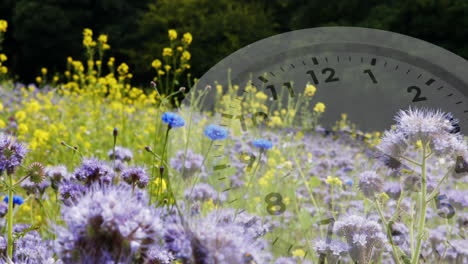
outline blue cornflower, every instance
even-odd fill
[[[228,135],[228,131],[225,128],[218,125],[210,124],[205,128],[204,133],[206,136],[212,140],[222,140],[226,139]]]
[[[175,127],[181,127],[185,125],[185,123],[184,119],[180,116],[174,113],[170,112],[165,112],[162,116],[162,120],[163,122],[168,124],[170,128]]]
[[[252,141],[252,145],[263,150],[271,149],[273,145],[271,141],[264,139],[257,139]]]
[[[24,203],[24,199],[21,196],[15,195],[13,197],[13,204],[22,205]],[[6,203],[10,202],[9,201],[9,196],[5,196],[3,201]]]

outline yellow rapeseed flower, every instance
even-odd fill
[[[35,80],[36,80],[37,83],[41,83],[42,81],[42,77],[38,76],[37,76]]]
[[[256,93],[255,97],[258,99],[263,101],[264,100],[268,99],[268,96],[264,93],[260,91],[261,92]]]
[[[320,102],[316,104],[313,110],[316,112],[321,113],[323,113],[325,110],[325,104],[324,104]]]
[[[162,54],[163,57],[171,56],[173,55],[173,51],[172,48],[164,48]]]
[[[15,118],[18,122],[22,122],[26,117],[26,112],[19,110],[21,111],[16,112],[15,114]]]
[[[153,60],[152,64],[151,64],[153,68],[158,69],[162,66],[162,62],[158,59],[154,59],[156,60]]]
[[[129,66],[125,63],[123,63],[119,65],[117,69],[117,72],[121,75],[125,75],[127,74],[129,70]]]
[[[0,32],[6,32],[8,27],[8,22],[4,20],[0,20]]]
[[[304,93],[305,96],[310,96],[310,97],[315,95],[316,91],[317,90],[315,86],[309,83],[306,86]]]
[[[48,71],[47,68],[43,67],[42,69],[41,67],[41,73],[44,75],[46,75]]]
[[[23,123],[20,123],[17,128],[18,132],[19,135],[23,135],[27,133],[29,130],[27,125]]]
[[[2,120],[0,118],[0,129],[2,129],[6,127],[6,123]]]
[[[165,65],[164,67],[167,73],[168,72],[169,72],[171,68],[171,66],[169,65]]]
[[[0,103],[0,112],[3,111],[4,107],[2,103]]]
[[[326,180],[324,181],[327,183],[331,185],[332,185],[342,186],[342,181],[337,177],[328,176]]]
[[[182,46],[178,46],[177,49],[178,52],[182,52],[183,51],[183,47]]]
[[[83,36],[88,36],[92,37],[93,33],[93,31],[91,29],[87,28],[86,27],[83,31]]]
[[[8,68],[5,66],[1,66],[0,69],[0,73],[4,74],[8,73]]]
[[[189,34],[188,32],[184,34],[182,40],[183,43],[187,44],[191,44],[192,40],[192,36],[190,32]]]
[[[169,29],[171,30],[168,30],[168,36],[170,40],[174,40],[177,39],[177,31],[173,29]]]
[[[8,60],[6,59],[8,59],[6,55],[2,53],[1,55],[0,53],[0,62],[4,62]]]
[[[300,249],[297,249],[293,251],[292,254],[295,257],[303,258],[305,256],[306,252],[304,250]]]
[[[103,44],[107,43],[108,39],[108,36],[104,34],[100,34],[102,35],[99,35],[98,40],[101,44]]]
[[[183,61],[187,61],[191,59],[191,56],[190,52],[186,51],[183,51],[182,55],[181,56],[181,60]]]

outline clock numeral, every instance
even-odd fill
[[[335,221],[336,220],[332,217],[331,217],[327,219],[324,219],[318,222],[319,225],[324,225],[328,224],[328,227],[326,240],[327,248],[331,242],[331,237],[333,233],[333,228]],[[319,262],[320,264],[324,264],[325,262],[325,260],[326,254],[322,253],[323,254],[320,254]]]
[[[445,195],[439,195],[435,197],[436,206],[438,210],[439,210],[438,215],[443,218],[448,219],[452,218],[455,214],[455,210],[453,206],[448,202],[443,200],[447,199],[447,196]],[[445,210],[442,208],[446,208]]]
[[[291,82],[286,82],[282,85],[286,86],[289,92],[290,97],[294,97],[295,96],[294,89],[293,90]]]
[[[371,79],[373,83],[378,83],[378,82],[375,77],[371,70],[370,69],[366,69],[365,71],[364,69],[364,73],[367,73]]]
[[[270,215],[278,215],[282,214],[286,210],[286,206],[283,202],[283,200],[281,194],[274,192],[268,194],[265,198],[265,202],[267,203],[267,210]]]
[[[323,75],[328,74],[328,76],[325,80],[325,83],[339,81],[339,77],[335,77],[335,70],[332,68],[324,68],[321,72]],[[319,84],[319,81],[314,71],[312,70],[305,72],[310,75],[314,83],[315,84]]]
[[[410,93],[415,90],[416,92],[416,94],[412,101],[413,102],[415,102],[424,101],[428,99],[425,97],[421,97],[421,89],[419,87],[415,86],[411,86],[407,88],[407,92]]]
[[[274,100],[277,100],[278,96],[277,98],[277,93],[275,88],[274,85],[269,85],[264,89],[268,89],[271,90],[272,95]]]

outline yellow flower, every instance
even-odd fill
[[[16,112],[15,117],[15,119],[19,122],[23,121],[26,117],[26,112],[19,110],[21,111]]]
[[[20,124],[19,124],[17,129],[19,134],[22,135],[26,134],[28,131],[29,130],[27,125],[22,123]]]
[[[342,185],[342,181],[337,177],[328,176],[326,180],[326,184],[327,183],[331,185],[336,185],[341,187]]]
[[[310,96],[310,97],[315,95],[316,91],[317,90],[315,86],[309,83],[306,86],[304,93],[305,96]]]
[[[191,66],[188,64],[182,64],[182,68],[189,69],[190,69]]]
[[[0,129],[2,129],[6,127],[6,123],[2,120],[0,118]]]
[[[164,67],[167,73],[168,72],[169,72],[171,68],[171,66],[169,65],[165,65]]]
[[[86,47],[91,47],[96,45],[96,42],[94,42],[91,36],[84,36],[83,41],[83,45]]]
[[[313,110],[316,112],[321,113],[323,113],[325,110],[325,104],[324,104],[320,102],[316,104]]]
[[[20,208],[20,210],[24,212],[25,213],[26,213],[31,211],[31,206],[28,204],[27,203],[23,204]]]
[[[37,76],[35,80],[36,80],[37,83],[41,83],[42,81],[42,77],[38,76]]]
[[[53,82],[58,82],[59,81],[59,77],[58,76],[54,76],[53,78]]]
[[[187,44],[191,44],[192,40],[192,36],[190,32],[189,34],[188,32],[184,34],[182,40],[183,43]]]
[[[170,40],[174,40],[177,39],[177,31],[173,29],[171,29],[168,31],[168,35]]]
[[[378,199],[383,203],[387,203],[385,202],[387,201],[391,198],[384,192],[383,192],[378,195]]]
[[[304,250],[300,249],[297,249],[293,251],[292,254],[294,257],[298,257],[303,258],[305,256],[306,252]]]
[[[3,111],[4,107],[2,103],[0,103],[0,111]]]
[[[205,207],[207,211],[212,211],[216,206],[213,201],[214,200],[210,199],[209,200],[205,202],[203,206],[204,206],[204,209]]]
[[[166,73],[162,70],[158,70],[158,75],[163,75]]]
[[[1,66],[0,69],[0,73],[4,74],[8,73],[8,68],[5,66]]]
[[[46,75],[48,71],[47,68],[43,67],[42,69],[41,67],[41,73],[44,75]]]
[[[117,69],[118,73],[121,75],[125,75],[127,74],[129,70],[129,66],[125,63],[123,63],[119,65]]]
[[[87,28],[86,27],[83,31],[83,36],[87,36],[92,37],[93,33],[93,31],[91,29]]]
[[[106,44],[102,44],[104,45],[102,46],[104,50],[109,50],[110,49],[110,45]]]
[[[183,51],[183,47],[182,46],[178,46],[177,49],[178,52],[182,52]]]
[[[115,58],[114,57],[110,57],[108,61],[108,66],[111,67],[114,65]]]
[[[416,145],[418,149],[422,149],[423,147],[422,141],[420,140],[419,139],[416,143]]]
[[[264,100],[268,99],[268,96],[264,93],[260,91],[261,92],[256,93],[255,97],[258,99],[263,101]]]
[[[98,41],[103,44],[107,43],[108,40],[108,36],[104,34],[101,34],[100,36],[99,34]]]
[[[164,48],[163,51],[162,56],[166,57],[167,56],[172,56],[173,54],[173,50],[170,48]]]
[[[162,179],[158,177],[154,180],[153,184],[154,182],[156,189],[161,188],[163,192],[167,189],[167,185],[165,179]],[[162,185],[161,183],[162,181]]]
[[[153,60],[152,64],[151,64],[153,68],[158,69],[162,66],[162,62],[158,59],[154,59],[156,60]]]
[[[186,51],[183,51],[182,55],[181,56],[181,60],[183,61],[187,61],[191,59],[191,56],[190,52]]]
[[[8,59],[6,55],[2,53],[1,55],[0,53],[0,62],[4,62],[8,60],[6,59]]]
[[[33,136],[34,134],[34,139],[38,141],[39,143],[43,143],[47,141],[49,138],[49,132],[45,131],[46,130],[37,129],[36,131],[35,129]]]
[[[0,20],[0,32],[5,32],[7,31],[8,23],[8,22],[4,20]]]

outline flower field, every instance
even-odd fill
[[[170,45],[162,51],[162,58],[152,62],[156,77],[145,89],[132,86],[129,66],[104,56],[110,47],[104,34],[94,40],[91,29],[85,29],[82,36],[87,61],[67,59],[68,70],[62,74],[51,74],[44,68],[33,86],[12,82],[7,69],[8,56],[0,52],[0,167],[2,180],[0,210],[1,221],[0,254],[2,263],[96,263],[207,264],[380,263],[468,263],[468,240],[465,235],[468,224],[468,149],[458,121],[449,114],[432,109],[407,108],[395,114],[395,125],[384,131],[359,132],[344,113],[331,132],[320,127],[320,115],[327,110],[326,103],[315,101],[314,96],[320,88],[309,84],[301,90],[301,102],[291,102],[279,109],[269,109],[266,93],[247,86],[253,96],[244,100],[240,105],[245,114],[263,110],[270,118],[254,129],[244,130],[241,123],[234,120],[224,127],[217,113],[232,103],[237,86],[229,87],[228,92],[218,86],[194,90],[179,86],[184,77],[191,83],[189,46],[193,38],[188,32],[179,37],[175,30],[168,30]],[[216,112],[200,112],[204,93],[216,93]],[[179,104],[182,97],[191,95],[191,105]],[[0,43],[8,25],[0,22]]]

